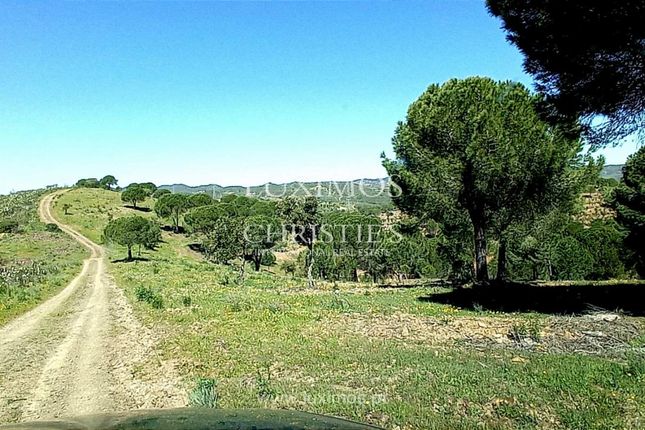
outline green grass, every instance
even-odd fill
[[[0,234],[0,265],[4,267],[23,267],[34,264],[42,268],[46,275],[29,281],[23,286],[8,286],[11,293],[7,293],[7,285],[0,289],[5,293],[0,293],[0,325],[34,307],[66,286],[81,269],[82,261],[87,255],[87,250],[64,233],[46,231],[46,226],[38,220],[37,209],[40,198],[47,192],[43,190],[34,190],[0,197],[0,212],[4,219],[11,219],[20,223],[19,233]]]
[[[100,189],[85,188],[81,189],[73,189],[57,198],[54,207],[54,216],[60,221],[74,226],[81,233],[96,243],[102,243],[102,236],[103,230],[111,218],[115,218],[129,214],[136,214],[146,216],[154,216],[151,212],[136,211],[125,207],[121,201],[119,193]],[[152,199],[137,205],[148,209],[152,207]],[[64,214],[63,205],[69,204],[68,214]]]
[[[344,417],[397,429],[515,429],[552,428],[585,429],[642,428],[645,417],[645,362],[641,355],[610,357],[532,352],[509,348],[477,348],[451,340],[433,343],[413,338],[378,334],[370,335],[344,323],[355,320],[404,328],[407,321],[431,319],[448,323],[477,319],[485,323],[510,318],[506,315],[472,312],[416,299],[441,290],[425,288],[380,289],[361,284],[321,285],[322,289],[314,291],[304,289],[304,280],[265,273],[249,273],[243,286],[235,283],[237,272],[231,268],[202,262],[184,249],[191,239],[167,233],[158,250],[142,252],[147,261],[110,264],[110,271],[132,301],[139,317],[165,334],[161,345],[167,358],[177,362],[184,377],[195,387],[194,397],[212,399],[200,402],[224,408],[291,408]],[[66,220],[82,229],[100,229],[107,219],[96,213],[127,213],[114,193],[94,190],[75,190],[66,197],[75,199],[77,212]],[[513,315],[520,322],[516,332],[537,338],[544,315]],[[110,259],[123,258],[123,248],[109,248]],[[202,395],[204,381],[208,381],[208,396]]]

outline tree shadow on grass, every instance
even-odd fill
[[[179,226],[178,229],[178,231],[175,231],[174,226],[165,225],[161,227],[162,230],[167,232],[181,234],[185,233],[185,229],[183,226]]]
[[[204,247],[200,244],[198,243],[192,243],[187,245],[189,249],[195,252],[202,253],[206,252],[205,251]]]
[[[454,289],[448,292],[443,292],[419,297],[418,301],[448,304],[466,309],[508,312],[535,312],[551,314],[580,314],[597,308],[613,311],[617,310],[636,316],[645,316],[645,284],[624,282],[619,284],[566,284],[558,285],[507,283]]]
[[[407,280],[381,283],[376,286],[379,288],[402,289],[409,289],[423,287],[451,288],[455,285],[447,280],[439,279],[422,280],[418,279],[409,279]]]
[[[110,262],[115,263],[129,263],[140,262],[144,262],[151,261],[147,258],[143,257],[134,257],[131,259],[126,258],[113,260]]]
[[[124,207],[134,210],[142,212],[148,213],[152,211],[152,209],[147,207],[135,207],[131,205],[124,205]]]

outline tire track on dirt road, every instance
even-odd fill
[[[51,210],[52,204],[61,191],[44,196],[38,208],[42,222],[53,223],[88,249],[90,253],[77,277],[58,294],[0,329],[0,423],[4,423],[82,414],[156,407],[185,406],[185,391],[172,363],[161,360],[155,352],[156,339],[154,333],[139,323],[125,297],[107,272],[103,248],[53,217]]]

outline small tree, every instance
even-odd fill
[[[116,178],[112,175],[105,175],[99,182],[100,186],[105,189],[110,190],[117,186],[118,182]]]
[[[293,234],[295,240],[298,244],[307,247],[307,252],[306,265],[307,271],[308,285],[311,289],[315,286],[313,278],[314,252],[314,248],[317,236],[320,229],[321,220],[321,216],[318,210],[318,200],[314,197],[309,197],[301,198],[292,196],[281,200],[277,208],[278,213],[287,224]]]
[[[244,230],[243,238],[246,246],[244,246],[246,253],[245,259],[251,260],[254,264],[255,271],[259,271],[262,263],[281,236],[281,226],[276,218],[264,215],[255,215],[247,218],[244,223]]]
[[[189,208],[188,203],[188,196],[185,194],[165,194],[156,201],[154,208],[155,211],[158,216],[169,219],[172,223],[174,232],[179,233],[179,225],[181,217]]]
[[[110,221],[104,230],[104,239],[108,242],[114,242],[127,248],[127,261],[133,261],[132,248],[136,245],[152,248],[161,240],[159,227],[153,221],[137,215],[119,218]]]
[[[65,215],[68,215],[69,210],[71,207],[71,205],[67,203],[66,203],[62,205],[62,209],[63,209]]]
[[[121,201],[132,204],[134,208],[137,208],[137,203],[145,200],[148,195],[144,188],[137,184],[130,184],[126,189],[122,191],[121,196]]]

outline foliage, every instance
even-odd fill
[[[204,193],[196,193],[198,194],[193,194],[188,197],[188,206],[191,208],[206,206],[214,204],[214,200],[208,195]]]
[[[277,214],[286,224],[285,226],[290,232],[297,243],[303,246],[306,246],[308,251],[306,261],[308,284],[310,288],[314,286],[313,276],[314,254],[314,246],[320,229],[321,217],[318,207],[318,200],[314,197],[300,197],[290,196],[280,200],[277,209]]]
[[[422,220],[434,220],[440,225],[446,238],[451,242],[453,234],[460,236],[468,226],[472,229],[477,281],[488,281],[487,255],[488,251],[487,239],[489,234],[502,239],[511,224],[524,221],[556,205],[561,200],[571,198],[570,181],[565,179],[569,169],[579,161],[577,154],[581,147],[578,140],[570,138],[568,126],[552,126],[541,120],[536,110],[540,97],[531,94],[522,84],[510,82],[496,82],[490,79],[477,77],[463,80],[451,80],[441,86],[432,84],[423,95],[409,107],[406,121],[399,124],[393,139],[396,160],[384,159],[384,165],[402,190],[402,194],[393,200],[401,210],[417,216]]]
[[[62,288],[77,274],[86,253],[85,249],[68,236],[49,232],[50,227],[40,221],[37,211],[41,198],[48,192],[46,189],[19,192],[0,196],[0,225],[5,221],[12,231],[16,231],[14,226],[19,225],[19,234],[0,234],[0,324],[17,315],[35,306]]]
[[[173,193],[170,190],[162,188],[160,188],[155,191],[154,192],[152,195],[153,198],[157,199],[164,195]]]
[[[153,221],[140,216],[135,215],[115,219],[109,222],[104,231],[104,237],[107,242],[113,242],[126,247],[128,252],[127,261],[133,260],[132,253],[132,248],[136,245],[152,248],[161,240],[160,230],[157,224]]]
[[[645,8],[640,0],[624,0],[617,2],[598,0],[536,1],[487,0],[489,11],[502,19],[509,41],[516,45],[525,56],[524,69],[536,78],[538,90],[548,95],[547,101],[556,108],[558,115],[571,116],[583,115],[589,124],[600,115],[607,119],[592,136],[594,143],[601,145],[626,136],[637,130],[643,131],[645,124],[645,62],[643,58],[643,41],[645,37]]]
[[[185,221],[191,231],[202,238],[202,246],[211,260],[227,264],[236,259],[240,259],[240,278],[243,278],[245,261],[253,262],[255,270],[259,271],[261,266],[281,236],[282,230],[276,217],[273,204],[255,199],[231,196],[226,198],[215,204],[195,208],[186,214]]]
[[[20,226],[18,222],[13,220],[1,220],[0,223],[0,233],[15,233],[19,232]]]
[[[8,266],[0,265],[0,294],[10,297],[18,293],[26,288],[43,281],[44,279],[53,268],[48,267],[44,264],[40,262],[26,262],[26,263],[10,265]]]
[[[49,223],[45,224],[45,231],[52,233],[61,233],[62,231],[58,225],[53,223]]]
[[[135,291],[135,295],[138,301],[145,302],[149,304],[155,309],[163,309],[163,297],[156,291],[149,287],[139,286]]]
[[[217,384],[215,380],[210,378],[199,378],[195,387],[190,393],[189,398],[189,402],[192,407],[196,407],[217,408],[218,399],[217,392]]]
[[[616,220],[627,232],[625,239],[626,247],[631,250],[631,261],[640,277],[645,276],[645,147],[641,147],[637,152],[629,157],[623,170],[623,176],[619,185],[614,191],[613,205],[617,214]]]
[[[131,203],[137,209],[137,203],[145,200],[148,195],[147,191],[143,187],[138,184],[130,184],[127,188],[123,190],[121,194],[121,198],[123,202]]]
[[[105,175],[99,182],[100,187],[109,190],[111,190],[117,187],[118,181],[113,175]]]
[[[75,186],[78,188],[100,188],[101,186],[100,181],[96,178],[86,178],[84,179],[80,179],[76,182]]]
[[[642,381],[642,359],[554,352],[542,348],[548,337],[557,338],[562,332],[550,333],[552,319],[583,323],[587,318],[527,315],[522,313],[504,316],[487,312],[483,314],[419,299],[448,292],[440,287],[381,288],[338,282],[337,289],[322,280],[316,293],[301,288],[302,280],[263,271],[249,273],[244,288],[233,289],[227,280],[233,276],[230,267],[210,264],[185,252],[186,241],[180,236],[170,234],[156,252],[147,254],[151,263],[110,265],[111,273],[130,298],[141,284],[162,294],[168,312],[158,312],[150,306],[135,306],[140,318],[164,329],[165,337],[160,353],[180,360],[186,379],[213,378],[219,408],[299,408],[370,423],[387,428],[429,429],[434,428],[462,429],[469,428],[635,428],[644,406],[645,393]],[[472,331],[504,336],[515,323],[519,331],[530,335],[533,319],[538,319],[546,334],[539,348],[529,349],[513,345],[480,343]],[[95,219],[91,204],[78,204],[74,219],[75,226],[89,226],[79,216]],[[276,397],[271,401],[258,397],[270,373]],[[440,338],[444,331],[460,336],[454,342]],[[109,210],[126,211],[113,199]],[[185,295],[191,296],[192,306],[187,309],[183,304]],[[429,228],[422,231],[431,243],[434,239]],[[96,196],[89,190],[69,196]],[[255,376],[263,368],[264,380]],[[631,317],[622,318],[631,327]]]
[[[541,218],[530,226],[521,226],[509,232],[509,247],[515,250],[510,256],[509,273],[517,279],[578,280],[600,280],[625,277],[625,268],[621,257],[623,253],[622,246],[623,235],[613,220],[596,220],[587,228],[580,223],[572,220],[567,212],[554,212]]]
[[[175,232],[178,233],[181,216],[189,209],[188,195],[182,194],[164,194],[156,202],[154,208],[155,213],[160,217],[170,219],[172,223]]]
[[[151,196],[156,192],[158,188],[154,183],[150,182],[146,182],[137,184],[138,185],[146,191],[147,196]]]

